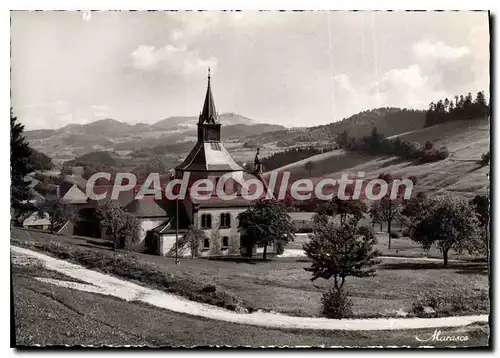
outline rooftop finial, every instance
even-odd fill
[[[210,67],[208,67],[208,80],[210,80],[211,76],[210,71]]]

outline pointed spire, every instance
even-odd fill
[[[217,118],[217,114],[213,97],[211,89],[211,82],[210,66],[208,69],[208,83],[206,95],[204,104],[202,112],[199,118],[199,123],[216,123]]]

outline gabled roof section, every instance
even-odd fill
[[[239,171],[243,171],[243,168],[237,164],[225,148],[223,144],[219,142],[215,143],[209,143],[197,142],[195,146],[183,162],[176,169],[184,171],[221,171],[226,172]]]
[[[137,217],[143,218],[152,217],[165,217],[169,216],[167,212],[161,205],[161,204],[152,197],[146,196],[138,200],[134,200],[129,204],[124,209],[131,213]]]
[[[199,118],[199,122],[198,123],[202,124],[204,123],[215,124],[218,120],[215,104],[211,89],[211,84],[210,67],[208,70],[208,85],[203,108]]]
[[[61,201],[71,204],[82,204],[87,203],[88,197],[79,187],[77,184],[74,184],[64,195],[61,199]]]

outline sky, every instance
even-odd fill
[[[483,12],[214,12],[11,12],[11,102],[15,114],[28,129],[54,129],[70,124],[88,123],[99,119],[110,118],[129,123],[153,123],[170,116],[197,116],[201,110],[206,89],[208,67],[211,68],[213,93],[219,113],[235,112],[260,122],[279,124],[289,127],[320,125],[337,121],[363,110],[385,106],[426,109],[431,101],[482,90],[489,94],[489,33],[488,14]]]

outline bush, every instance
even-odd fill
[[[490,161],[490,151],[486,152],[488,153],[483,153],[481,157],[481,164],[486,165],[488,165]]]
[[[408,229],[404,229],[402,232],[401,236],[405,237],[409,237],[410,235],[410,231]]]
[[[470,314],[487,313],[489,310],[489,300],[487,292],[483,291],[476,293],[470,293],[466,294],[461,292],[444,293],[443,291],[438,291],[434,292],[427,292],[418,296],[416,300],[412,305],[412,311],[417,317],[426,318],[434,317],[453,316]],[[431,307],[435,312],[425,312],[425,307]]]
[[[210,284],[203,286],[202,292],[207,293],[211,293],[216,292],[217,289],[215,285],[211,284]]]
[[[390,237],[393,238],[400,238],[400,233],[395,231],[391,231],[390,233]]]
[[[326,317],[330,318],[339,319],[348,317],[352,316],[352,302],[348,295],[346,291],[342,289],[338,290],[335,288],[331,288],[330,290],[324,293],[321,301],[322,303],[322,314]]]

